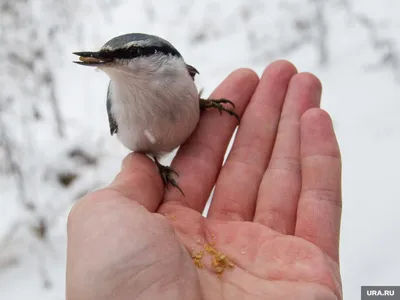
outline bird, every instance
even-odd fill
[[[106,105],[110,134],[117,136],[122,145],[133,152],[143,153],[152,158],[157,166],[163,182],[167,188],[169,183],[185,195],[175,179],[178,174],[174,169],[159,162],[162,157],[176,149],[186,141],[196,128],[200,118],[201,111],[216,108],[220,113],[225,112],[240,121],[233,102],[227,99],[203,99],[195,83],[195,76],[200,73],[196,68],[186,63],[182,55],[170,42],[156,35],[141,33],[127,33],[115,37],[106,42],[98,51],[81,51],[72,53],[80,57],[74,63],[84,66],[95,67],[104,72],[109,78],[106,100]]]

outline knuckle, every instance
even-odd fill
[[[342,203],[340,200],[340,196],[338,192],[332,189],[316,188],[309,189],[302,191],[303,197],[313,199],[319,202],[323,202],[329,205],[337,207],[341,209],[342,209]]]

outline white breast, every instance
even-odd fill
[[[139,58],[127,62],[121,61],[116,68],[102,68],[111,77],[111,112],[118,126],[117,134],[122,144],[131,150],[156,155],[160,155],[171,151],[179,146],[188,138],[195,128],[199,119],[199,98],[197,89],[187,70],[184,62],[181,58],[175,57],[166,58],[165,56],[160,56]]]

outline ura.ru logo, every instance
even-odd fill
[[[395,292],[394,290],[367,290],[367,295],[370,296],[394,296]]]

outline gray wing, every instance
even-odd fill
[[[192,78],[194,80],[196,74],[200,74],[199,73],[196,68],[193,67],[193,66],[186,64],[186,67],[189,73],[189,74]]]
[[[111,112],[111,81],[110,81],[107,92],[107,99],[106,103],[108,119],[109,120],[110,134],[112,135],[118,132],[118,126]]]

